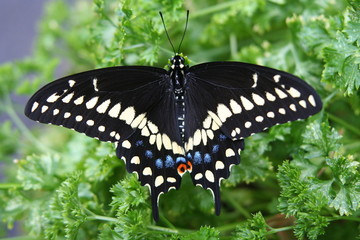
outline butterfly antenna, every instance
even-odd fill
[[[163,16],[161,11],[159,11],[160,16],[162,20],[163,25],[167,36],[168,40],[169,41],[174,52],[174,56],[176,54],[175,49],[168,34],[168,31],[167,31]]]
[[[186,22],[184,31],[182,37],[182,38],[179,45],[178,50],[179,53],[183,40],[184,39],[188,24],[189,12],[189,10],[187,10]]]

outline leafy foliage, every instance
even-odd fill
[[[45,13],[39,25],[39,34],[32,55],[22,60],[0,66],[0,112],[10,120],[0,124],[0,166],[4,177],[0,185],[0,214],[5,230],[0,230],[0,236],[5,237],[7,230],[21,224],[23,237],[29,239],[220,239],[276,239],[293,234],[299,239],[353,239],[359,236],[360,190],[359,158],[360,146],[360,103],[359,91],[360,79],[360,4],[359,0],[290,1],[286,0],[180,1],[109,0],[77,1],[70,6],[65,1],[55,0],[46,4]],[[223,211],[219,217],[214,216],[212,197],[208,191],[193,186],[188,176],[184,177],[182,188],[162,196],[160,202],[161,214],[159,224],[152,221],[148,188],[140,186],[134,175],[126,173],[124,162],[115,157],[114,147],[58,127],[38,126],[30,130],[21,118],[23,106],[12,99],[14,95],[30,95],[42,85],[62,75],[105,66],[138,64],[164,66],[172,54],[157,11],[163,12],[169,33],[176,47],[182,36],[186,9],[190,9],[189,27],[181,50],[188,55],[192,64],[204,61],[225,60],[245,61],[269,66],[299,75],[317,89],[324,99],[324,111],[310,119],[274,127],[264,133],[247,138],[240,165],[234,167],[230,178],[222,182]],[[58,73],[60,63],[65,63],[61,69],[67,73]]]

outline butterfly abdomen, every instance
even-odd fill
[[[184,143],[185,131],[185,104],[183,91],[180,92],[176,93],[175,94],[176,104],[177,112],[177,116],[178,126],[182,142]]]

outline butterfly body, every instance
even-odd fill
[[[190,173],[193,183],[211,191],[214,197],[216,214],[220,214],[220,181],[229,177],[232,166],[240,163],[240,155],[244,147],[244,138],[278,124],[306,118],[320,111],[322,106],[320,98],[313,88],[297,77],[285,72],[252,64],[236,62],[210,62],[188,67],[182,55],[176,55],[170,60],[169,71],[160,68],[140,66],[114,67],[93,70],[65,77],[48,84],[32,96],[25,109],[25,113],[29,118],[44,123],[50,123],[70,128],[102,141],[117,143],[116,152],[117,156],[125,161],[128,173],[136,173],[141,184],[149,187],[151,194],[154,219],[158,219],[158,202],[161,194],[180,187],[182,177],[186,172]]]

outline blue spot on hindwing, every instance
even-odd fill
[[[186,159],[183,157],[177,157],[176,159],[176,163],[180,163],[181,162],[182,163],[186,163]]]
[[[156,160],[155,163],[156,167],[159,169],[163,168],[163,162],[160,158]]]
[[[170,168],[174,166],[174,162],[173,158],[169,155],[167,155],[166,158],[165,162],[165,166],[166,168]]]
[[[145,152],[145,156],[148,158],[152,158],[153,156],[153,154],[151,150],[146,150]]]
[[[226,140],[227,138],[224,134],[220,134],[219,136],[219,140],[222,141]]]
[[[138,146],[143,146],[144,145],[142,140],[138,140],[137,142],[136,140],[135,146],[140,147]]]
[[[212,149],[212,153],[217,153],[219,150],[219,145],[214,145]]]
[[[192,157],[191,153],[189,153],[188,152],[187,157],[190,161],[192,158]]]
[[[211,161],[211,157],[209,153],[206,153],[204,156],[204,162],[206,163],[210,163]]]
[[[194,164],[201,164],[202,160],[202,159],[201,155],[199,151],[196,151],[194,155]]]

